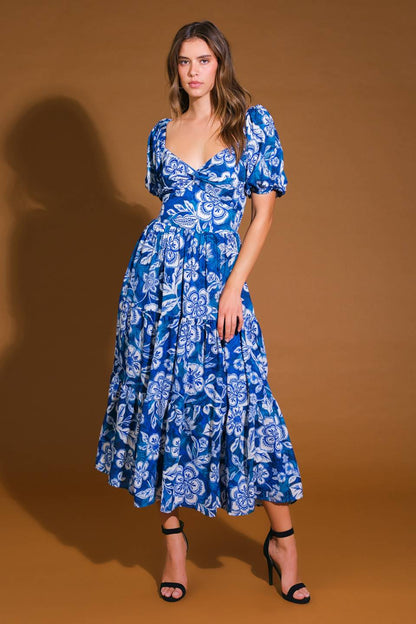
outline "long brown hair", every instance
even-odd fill
[[[178,57],[182,41],[196,37],[205,41],[216,57],[218,64],[215,83],[210,93],[214,117],[218,117],[221,123],[219,136],[229,148],[234,148],[238,162],[243,152],[245,144],[244,125],[246,111],[251,100],[251,94],[240,85],[236,78],[231,55],[230,46],[226,38],[211,21],[192,22],[181,27],[174,37],[167,59],[167,71],[170,85],[169,96],[169,101],[174,120],[189,108],[189,96],[179,83],[178,64]]]

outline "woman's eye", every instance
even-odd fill
[[[203,64],[208,64],[210,61],[210,59],[201,59],[201,61],[199,61]],[[179,60],[178,64],[180,65],[184,65],[188,63],[188,61],[186,60]]]

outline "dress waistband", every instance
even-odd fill
[[[155,229],[159,231],[168,232],[171,230],[178,230],[189,233],[192,235],[201,235],[207,237],[211,237],[214,239],[235,238],[240,242],[240,237],[238,231],[228,227],[221,227],[214,229],[208,229],[213,223],[207,223],[202,221],[192,214],[177,215],[169,216],[165,214],[160,214],[152,222]],[[204,227],[201,227],[201,223]]]

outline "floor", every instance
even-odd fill
[[[56,492],[26,492],[16,501],[3,488],[1,498],[3,534],[1,620],[8,624],[127,623],[144,621],[147,615],[155,619],[174,613],[183,622],[217,622],[251,622],[276,618],[286,623],[354,623],[403,624],[414,621],[411,548],[413,533],[412,498],[375,495],[354,499],[348,493],[314,492],[292,506],[292,518],[296,533],[301,577],[311,592],[311,602],[304,605],[289,604],[279,595],[277,574],[274,587],[268,586],[266,563],[262,554],[262,543],[268,528],[265,512],[260,507],[246,517],[234,518],[220,510],[216,519],[208,518],[189,508],[181,511],[190,545],[188,555],[189,592],[177,605],[162,601],[157,594],[163,551],[157,506],[153,505],[141,510],[134,508],[129,493],[106,485],[104,476],[97,472],[96,496],[75,490],[64,496]]]

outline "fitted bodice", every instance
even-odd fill
[[[237,231],[241,222],[247,197],[253,192],[262,194],[276,189],[277,196],[283,195],[286,189],[287,180],[283,168],[283,153],[272,115],[261,105],[252,106],[246,111],[244,132],[247,140],[242,156],[238,162],[233,148],[224,148],[213,156],[201,167],[196,169],[181,159],[166,147],[166,127],[171,118],[164,118],[158,121],[152,129],[148,138],[147,171],[145,182],[147,189],[162,200],[161,208],[158,219],[163,222],[170,222],[175,226],[199,232]]]

